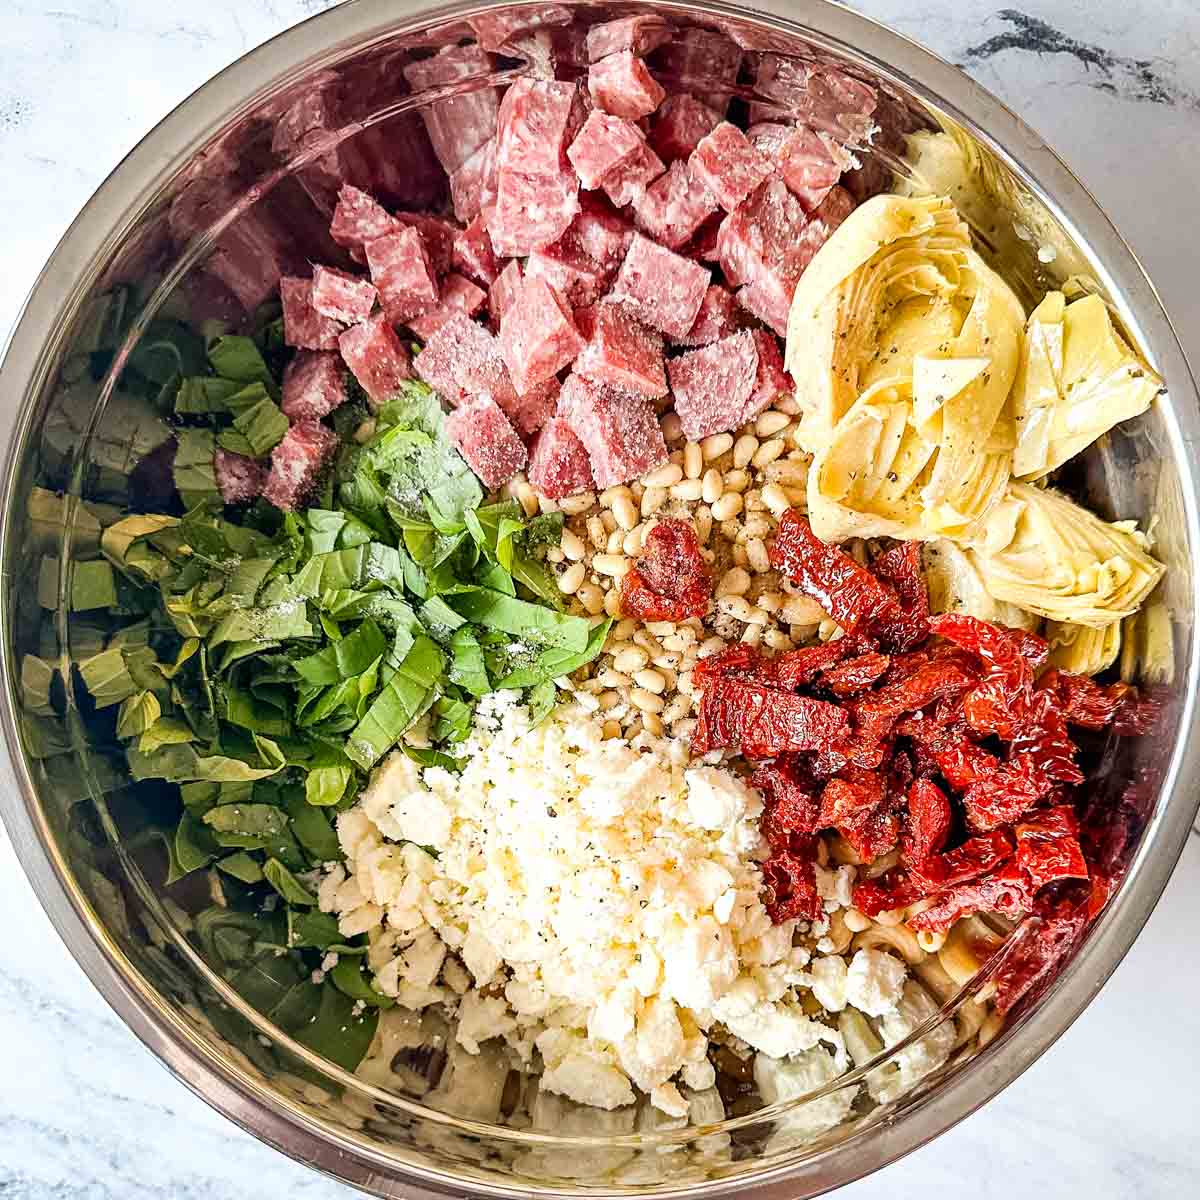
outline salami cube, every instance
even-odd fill
[[[450,270],[452,263],[453,247],[455,239],[461,231],[455,224],[445,218],[423,213],[397,212],[394,217],[399,225],[414,228],[420,235],[427,252],[435,275],[440,278]]]
[[[611,284],[611,276],[569,242],[566,234],[559,242],[532,253],[525,262],[525,278],[543,278],[573,309],[596,303]]]
[[[818,208],[838,181],[846,164],[844,152],[836,152],[830,140],[811,129],[801,126],[793,131],[780,148],[778,156],[783,180],[790,191],[800,200],[806,211],[812,212]]]
[[[262,492],[263,498],[280,509],[290,511],[297,509],[312,495],[323,472],[336,451],[339,440],[333,431],[318,421],[305,421],[293,423],[282,440],[271,452],[271,464]]]
[[[481,212],[467,227],[456,236],[453,246],[452,264],[459,272],[485,286],[494,282],[500,272],[500,266],[496,258],[487,228],[487,216]]]
[[[528,480],[538,492],[550,499],[557,500],[591,490],[594,485],[588,452],[564,418],[555,415],[541,430],[534,439],[529,452]]]
[[[330,233],[334,241],[348,250],[359,261],[365,261],[365,244],[396,230],[400,224],[374,198],[353,185],[347,184],[340,189],[330,228]]]
[[[552,174],[531,174],[512,169],[499,172],[497,201],[488,222],[488,229],[495,251],[506,257],[524,256],[559,239],[567,230],[579,209],[578,179],[568,166]]]
[[[664,164],[649,146],[643,142],[638,150],[629,160],[610,173],[602,187],[614,206],[621,208],[638,203],[649,185],[663,174]]]
[[[687,92],[667,97],[656,113],[648,139],[651,146],[665,163],[688,159],[699,144],[721,121],[720,114]]]
[[[268,470],[265,464],[253,458],[217,447],[214,454],[213,466],[217,484],[225,504],[234,504],[252,501],[260,495],[266,482]]]
[[[510,422],[494,399],[488,395],[479,395],[464,403],[446,418],[447,433],[472,470],[489,490],[496,490],[524,468],[527,460],[526,448]]]
[[[573,374],[563,384],[557,412],[587,449],[592,476],[597,487],[606,488],[638,478],[666,461],[668,454],[657,416],[649,400]]]
[[[633,225],[624,217],[615,211],[601,198],[587,195],[581,197],[581,209],[564,237],[564,243],[569,244],[601,267],[604,272],[615,276],[628,250],[633,233]]]
[[[559,381],[553,377],[543,383],[536,385],[524,394],[500,400],[501,406],[510,421],[523,437],[529,437],[543,427],[555,411],[560,391]]]
[[[640,234],[635,234],[614,285],[610,298],[625,302],[639,320],[671,337],[683,337],[691,328],[702,304],[711,278],[710,270],[657,244]]]
[[[665,395],[667,388],[661,336],[638,322],[627,309],[617,303],[607,302],[576,311],[576,324],[587,343],[576,358],[573,370],[578,374],[604,384],[653,398]]]
[[[747,404],[754,391],[758,375],[758,353],[754,339],[749,331],[744,330],[719,341],[669,360],[668,370],[675,408],[683,432],[689,440],[694,441],[739,427]]]
[[[691,92],[721,116],[725,114],[741,68],[742,49],[724,34],[705,29],[691,28],[679,32],[654,53],[653,60],[656,69],[673,82],[672,91]],[[717,89],[706,93],[707,88]]]
[[[574,83],[524,77],[517,80],[509,87],[500,106],[497,133],[497,163],[499,171],[516,170],[525,174],[555,174],[562,168],[576,110],[577,89]]]
[[[377,290],[370,281],[333,268],[317,265],[313,271],[312,301],[314,309],[322,315],[347,325],[366,320],[372,312],[377,296]]]
[[[339,322],[318,312],[313,305],[313,280],[291,276],[285,276],[280,281],[280,291],[283,313],[284,341],[287,345],[301,349],[324,350],[336,348],[338,335],[343,327]]]
[[[339,348],[344,361],[367,396],[370,406],[375,409],[392,399],[399,390],[403,381],[411,377],[410,357],[407,349],[399,338],[385,314],[381,314],[347,330],[339,337]]]
[[[676,344],[686,346],[703,346],[719,340],[734,332],[736,325],[736,302],[733,293],[721,285],[713,284],[708,288],[703,302],[691,329],[681,338],[673,339]]]
[[[472,317],[483,308],[487,299],[487,294],[475,284],[461,275],[451,272],[443,282],[439,301],[436,307],[423,315],[409,319],[408,326],[419,340],[426,341],[457,311]]]
[[[831,133],[841,141],[859,141],[867,138],[873,126],[871,118],[877,104],[877,94],[874,88],[833,66],[774,53],[761,55],[756,74],[756,92],[770,99],[774,103],[751,105],[751,121],[784,116],[803,125]]]
[[[795,236],[782,263],[776,266],[757,268],[750,282],[738,292],[737,298],[740,305],[773,329],[781,337],[786,336],[788,317],[797,279],[829,236],[829,229],[821,220],[813,219],[801,228]]]
[[[688,166],[676,160],[665,174],[652,183],[634,205],[638,225],[663,246],[676,250],[688,243],[707,219],[720,210],[717,201],[704,184],[689,174]]]
[[[503,360],[497,340],[491,333],[464,313],[452,313],[429,339],[413,361],[414,370],[419,377],[452,404],[457,405],[473,395],[488,394],[503,404],[513,400],[516,394]]]
[[[662,17],[653,14],[621,18],[592,26],[587,33],[586,46],[588,62],[595,63],[612,54],[627,51],[639,56],[647,54],[671,39],[675,31]]]
[[[522,281],[521,263],[514,259],[508,262],[489,289],[488,303],[489,313],[494,324],[497,329],[520,289]]]
[[[704,184],[726,211],[732,211],[772,175],[772,161],[751,143],[743,131],[727,121],[718,125],[700,142],[689,161],[689,171],[694,178]]]
[[[372,279],[378,290],[384,310],[393,324],[403,324],[413,317],[428,311],[437,304],[439,296],[438,284],[424,241],[416,229],[410,226],[402,226],[397,230],[367,243],[365,249]]]
[[[449,179],[453,210],[457,219],[465,224],[471,222],[484,208],[494,204],[496,196],[497,164],[496,159],[496,139],[492,136],[464,162],[462,166],[450,174]]]
[[[744,425],[772,406],[778,397],[792,391],[791,383],[784,370],[783,360],[776,337],[764,329],[755,329],[750,331],[755,343],[758,356],[757,374],[753,390],[741,415],[740,423]]]
[[[603,186],[606,177],[639,155],[645,144],[641,131],[630,121],[595,110],[589,115],[575,138],[567,149],[567,155],[583,187],[592,190]]]
[[[568,24],[572,19],[571,9],[559,4],[517,6],[510,10],[483,14],[470,18],[469,22],[481,45],[488,50],[499,51],[512,44],[513,39],[522,34],[552,26]]]
[[[452,173],[462,166],[495,132],[499,105],[494,88],[483,87],[463,94],[433,101],[419,110],[435,154],[447,173]],[[415,93],[467,79],[488,76],[494,69],[494,59],[479,46],[467,44],[445,47],[432,57],[409,63],[402,72]]]
[[[593,101],[599,109],[616,116],[636,120],[655,111],[666,95],[664,90],[651,75],[644,62],[630,51],[624,50],[610,55],[592,64],[588,73],[588,89]]]
[[[571,362],[582,348],[583,342],[574,324],[573,315],[563,300],[543,278],[527,276],[501,322],[500,349],[518,394],[528,392],[533,386],[551,378]]]
[[[290,421],[319,421],[347,400],[345,373],[341,358],[337,353],[325,351],[299,351],[285,369],[283,377],[281,408]]]
[[[813,215],[816,220],[823,223],[830,234],[836,230],[854,210],[856,206],[856,200],[844,187],[834,185]]]

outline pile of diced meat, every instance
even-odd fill
[[[321,266],[280,280],[285,341],[297,351],[284,379],[282,408],[294,425],[266,465],[223,454],[216,468],[227,499],[260,492],[285,509],[302,502],[336,447],[321,420],[347,399],[347,368],[376,407],[413,375],[432,386],[453,410],[447,422],[452,438],[483,484],[495,490],[523,470],[542,495],[554,498],[634,480],[667,460],[659,416],[672,406],[689,440],[731,430],[756,417],[789,387],[779,350],[794,287],[815,253],[856,204],[839,179],[858,164],[845,147],[870,133],[877,92],[831,67],[746,50],[720,32],[673,29],[657,16],[635,16],[580,31],[568,56],[574,81],[555,78],[555,55],[502,91],[489,85],[432,103],[421,111],[432,149],[448,177],[453,216],[389,210],[350,182],[338,190],[329,233],[356,269]],[[493,72],[496,58],[481,44],[457,45],[408,64],[404,73],[413,89],[433,88]],[[742,78],[755,95],[746,129],[725,118]]]

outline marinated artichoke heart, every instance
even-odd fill
[[[1010,477],[1014,427],[1007,400],[1018,370],[1023,311],[1014,293],[971,248],[969,230],[947,198],[876,196],[856,210],[820,250],[798,284],[790,313],[786,365],[795,380],[802,412],[800,442],[814,454],[808,485],[809,516],[818,535],[829,542],[876,535],[910,539],[965,535],[1001,498]]]
[[[1098,628],[1048,621],[1044,633],[1050,645],[1049,665],[1081,675],[1093,675],[1105,670],[1116,661],[1121,649],[1122,635],[1122,623],[1114,622],[1102,628]]]
[[[1124,629],[1120,671],[1122,679],[1131,683],[1171,685],[1175,678],[1175,659],[1173,625],[1169,605],[1157,598],[1124,623]]]
[[[1019,479],[1039,479],[1072,458],[1115,425],[1145,412],[1162,386],[1162,381],[1131,349],[1115,329],[1106,305],[1098,295],[1085,296],[1068,304],[1062,292],[1050,292],[1030,317],[1025,330],[1021,368],[1013,393],[1013,408],[1017,434],[1012,473]]]
[[[974,558],[965,548],[947,539],[938,539],[924,545],[923,558],[931,611],[935,613],[963,613],[992,623],[1034,631],[1042,624],[1039,617],[1013,604],[998,600],[989,592]]]
[[[1002,503],[989,516],[969,553],[988,591],[998,600],[1006,601],[1051,620],[1100,629],[1135,614],[1160,579],[1165,569],[1147,553],[1130,522],[1109,524],[1059,493],[1014,481]]]

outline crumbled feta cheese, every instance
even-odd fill
[[[689,1105],[675,1085],[670,1083],[666,1083],[655,1087],[650,1094],[651,1102],[655,1108],[672,1117],[682,1118],[688,1116],[689,1110]]]
[[[755,1056],[754,1076],[763,1100],[768,1105],[796,1099],[836,1079],[841,1069],[834,1056],[822,1048],[815,1047],[785,1061],[763,1054]],[[778,1119],[768,1144],[773,1149],[781,1149],[796,1142],[809,1139],[841,1123],[852,1108],[856,1088],[851,1086],[803,1104]]]
[[[884,951],[872,949],[860,949],[855,954],[846,972],[845,988],[846,1002],[863,1013],[872,1016],[881,1016],[895,1009],[901,995],[907,974],[906,964],[898,958]]]
[[[809,965],[812,993],[827,1012],[840,1012],[845,1008],[847,1001],[847,967],[844,959],[834,955],[820,956]]]

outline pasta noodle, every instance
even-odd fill
[[[914,966],[924,961],[926,957],[911,930],[901,923],[893,925],[877,924],[868,929],[854,935],[852,945],[854,949],[875,949],[892,950],[898,952],[907,964]]]

